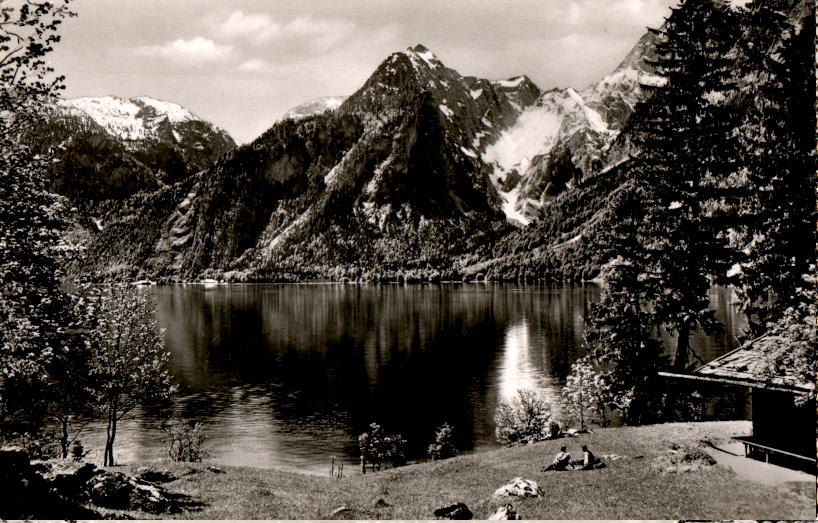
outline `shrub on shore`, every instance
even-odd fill
[[[453,436],[453,429],[448,423],[444,423],[441,427],[439,427],[436,433],[435,441],[428,446],[428,454],[432,460],[448,459],[457,455],[457,451],[454,445]]]
[[[191,423],[180,420],[171,420],[165,424],[164,430],[167,435],[167,450],[169,458],[174,461],[181,462],[201,462],[209,453],[208,449],[204,447],[205,437],[203,424],[199,422]]]
[[[511,446],[531,443],[556,437],[560,432],[560,427],[552,418],[551,408],[547,400],[541,392],[528,389],[520,389],[513,398],[499,400],[495,416],[495,435],[498,442],[504,445]]]

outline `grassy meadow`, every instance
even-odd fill
[[[749,433],[750,422],[716,422],[708,423],[686,423],[604,429],[573,438],[553,440],[522,447],[502,449],[360,475],[358,471],[341,479],[297,474],[267,469],[219,466],[223,473],[209,471],[206,464],[158,463],[125,465],[130,473],[144,465],[173,472],[180,478],[165,485],[169,490],[189,495],[202,505],[198,509],[170,516],[183,519],[434,519],[433,510],[459,502],[466,503],[477,519],[486,519],[505,501],[492,499],[493,491],[516,476],[537,481],[544,492],[544,497],[510,500],[523,519],[813,519],[815,515],[815,483],[803,482],[768,485],[740,478],[731,470],[720,465],[706,466],[686,472],[664,471],[659,464],[666,462],[674,445],[693,447],[705,440],[718,444],[731,436]],[[598,457],[608,456],[606,469],[590,471],[541,472],[563,444],[574,457],[580,457],[581,444],[587,444]],[[130,515],[144,520],[156,516],[131,511]]]

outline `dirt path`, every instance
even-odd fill
[[[788,483],[797,482],[808,482],[812,483],[816,482],[816,477],[807,473],[778,466],[745,457],[742,443],[736,442],[720,443],[714,448],[709,446],[705,449],[719,464],[730,469],[739,476],[744,479],[774,486],[784,486]]]

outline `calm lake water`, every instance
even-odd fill
[[[357,471],[357,436],[376,420],[389,432],[399,432],[408,440],[412,457],[422,457],[438,426],[446,421],[454,426],[458,449],[463,452],[493,447],[493,412],[499,398],[513,394],[518,388],[537,388],[556,398],[573,361],[582,354],[583,317],[600,292],[596,285],[551,287],[486,284],[372,285],[319,284],[315,285],[274,285],[164,286],[151,289],[158,299],[158,322],[166,331],[166,343],[172,354],[171,369],[180,389],[171,411],[141,411],[122,425],[115,444],[119,462],[165,458],[160,418],[169,413],[206,424],[212,462],[326,474],[332,454],[347,462],[347,472]],[[711,301],[727,331],[711,339],[699,337],[694,348],[707,361],[733,348],[739,320],[724,290],[715,289]],[[104,426],[97,425],[80,438],[96,457],[104,445]]]

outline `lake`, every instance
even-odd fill
[[[495,447],[493,417],[497,401],[521,388],[537,388],[556,399],[572,362],[582,354],[583,319],[590,305],[599,298],[597,285],[547,287],[489,284],[352,285],[342,284],[234,285],[185,285],[152,287],[158,302],[157,318],[172,356],[170,368],[180,388],[172,409],[140,411],[118,431],[116,445],[117,463],[165,458],[161,417],[170,414],[205,423],[212,462],[326,474],[333,455],[345,462],[349,473],[358,470],[357,436],[375,421],[388,432],[399,432],[408,440],[411,457],[423,457],[437,427],[446,421],[453,425],[457,446],[461,453]],[[735,347],[735,337],[740,321],[724,289],[714,289],[710,300],[727,330],[714,338],[697,337],[694,348],[706,362]],[[96,459],[104,445],[104,426],[96,425],[81,438]]]

